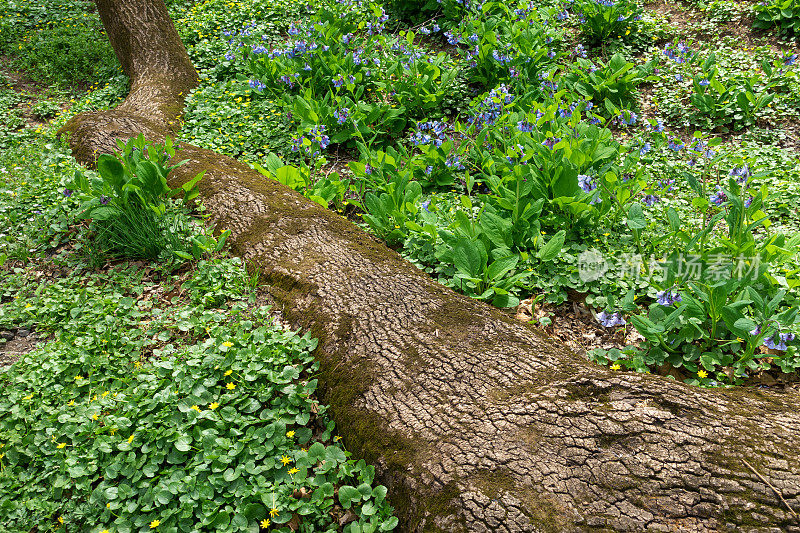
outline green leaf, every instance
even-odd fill
[[[190,451],[192,441],[191,437],[187,436],[182,436],[178,438],[175,444],[176,449],[182,452]]]
[[[514,268],[515,268],[519,261],[519,256],[516,254],[497,259],[487,268],[487,278],[489,282],[500,279],[508,272]]]
[[[647,221],[644,215],[642,207],[638,202],[634,202],[629,209],[626,223],[631,230],[639,231],[647,227]]]
[[[453,256],[454,264],[458,270],[467,275],[474,278],[480,277],[483,271],[485,265],[482,260],[480,251],[477,244],[464,237],[460,237],[453,251]]]
[[[553,260],[560,252],[563,246],[566,234],[565,230],[561,230],[537,251],[537,256],[541,261],[546,262]]]
[[[344,485],[339,488],[338,493],[339,501],[343,508],[348,509],[350,508],[353,502],[358,502],[361,500],[362,496],[361,492],[356,488],[348,485]]]

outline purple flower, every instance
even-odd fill
[[[431,202],[431,200],[426,200],[421,203],[421,207],[427,211],[429,211],[429,206]]]
[[[73,193],[73,190],[66,188],[63,191],[63,195],[66,197],[71,197]]]
[[[534,125],[525,121],[520,121],[517,123],[517,127],[520,132],[532,132],[534,129]]]
[[[578,175],[578,182],[579,186],[583,191],[587,193],[592,191],[598,187],[594,182],[592,177],[587,175]]]
[[[605,311],[603,311],[596,316],[597,320],[599,321],[601,325],[607,328],[618,326],[622,326],[626,325],[626,322],[619,313],[610,314]]]
[[[677,290],[665,290],[657,293],[657,304],[665,306],[670,306],[683,300]]]
[[[657,196],[652,194],[648,194],[643,197],[643,202],[646,206],[650,207],[654,205],[660,201],[660,198]]]
[[[107,205],[109,202],[110,198],[106,196],[102,195],[99,200],[101,205]]]
[[[542,145],[546,146],[552,150],[556,144],[558,144],[561,140],[561,138],[555,137],[548,137],[544,142],[543,140]]]
[[[349,108],[343,108],[340,110],[334,110],[334,116],[339,124],[344,124],[350,116]]]
[[[718,190],[715,194],[710,197],[710,201],[716,205],[719,206],[723,204],[723,203],[727,201],[727,197],[725,193],[721,190]]]
[[[787,346],[782,335],[775,334],[764,340],[763,345],[770,349],[782,351],[787,351]],[[776,337],[778,341],[776,344]]]
[[[367,164],[365,166],[365,173],[369,175],[371,175],[373,172],[373,168],[371,165]]]
[[[710,83],[708,79],[704,79],[700,81],[699,80],[698,84],[703,87],[705,87],[709,85]]]

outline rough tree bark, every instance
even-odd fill
[[[583,531],[587,530],[718,531],[800,531],[796,510],[800,510],[800,393],[746,390],[706,391],[653,376],[616,373],[589,363],[495,309],[441,287],[346,220],[227,157],[184,144],[179,158],[191,160],[172,175],[173,186],[205,170],[200,193],[219,226],[230,228],[232,249],[259,270],[290,321],[320,337],[318,356],[322,365],[322,393],[350,450],[374,463],[401,518],[401,531]],[[91,165],[94,153],[111,151],[115,140],[143,132],[154,140],[172,133],[181,113],[184,95],[197,79],[161,0],[95,0],[111,41],[133,85],[129,97],[118,109],[78,116],[65,127],[76,157]]]

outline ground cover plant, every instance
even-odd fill
[[[644,372],[671,366],[682,379],[708,386],[740,382],[767,369],[792,373],[796,367],[797,301],[797,208],[787,185],[797,178],[797,158],[765,141],[751,141],[767,128],[780,132],[797,115],[795,54],[766,47],[752,49],[687,38],[638,2],[474,2],[432,3],[321,1],[298,5],[292,17],[252,17],[254,11],[275,9],[269,1],[241,9],[236,26],[226,25],[189,48],[195,63],[214,65],[201,71],[202,83],[188,103],[186,132],[192,140],[251,160],[262,173],[356,218],[417,265],[453,288],[501,306],[514,306],[533,293],[538,302],[556,304],[578,291],[603,326],[636,330],[644,339],[635,344],[589,355],[600,362]],[[195,20],[213,19],[214,2],[194,7],[177,22],[187,35]],[[210,110],[216,131],[209,130],[195,109]],[[696,25],[698,36],[717,23],[701,15]],[[235,97],[222,103],[207,96],[224,93]],[[664,306],[666,293],[686,303]],[[754,291],[768,295],[763,305],[749,295]],[[751,139],[716,137],[732,131]],[[720,10],[698,5],[709,18]],[[727,294],[726,300],[710,301],[713,292]],[[600,275],[586,266],[600,263]],[[792,161],[780,168],[771,161]],[[250,127],[254,136],[238,133]]]
[[[315,398],[317,364],[312,354],[316,341],[280,323],[255,289],[257,277],[249,276],[238,259],[219,254],[226,234],[205,225],[193,184],[171,192],[164,178],[176,164],[172,139],[159,146],[139,137],[119,146],[119,153],[100,156],[96,172],[79,168],[55,133],[66,117],[81,110],[113,105],[126,90],[124,77],[105,83],[90,79],[89,94],[30,84],[23,72],[5,70],[12,82],[4,84],[1,103],[6,121],[0,139],[0,315],[0,363],[14,365],[0,367],[0,488],[0,530],[24,532],[45,528],[57,531],[390,531],[398,524],[386,499],[386,489],[374,482],[375,468],[355,459],[344,449],[323,405]],[[13,6],[20,20],[2,27],[24,34],[36,29],[29,6]],[[16,342],[24,336],[31,345],[20,351]]]

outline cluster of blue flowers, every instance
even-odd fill
[[[603,311],[595,316],[600,324],[605,327],[608,328],[626,325],[626,322],[619,312],[610,313]]]
[[[293,139],[292,151],[303,151],[307,156],[316,157],[320,155],[322,150],[326,149],[330,143],[330,139],[325,133],[326,127],[323,125],[316,125],[310,129],[308,133]],[[309,144],[304,143],[308,140]]]
[[[657,303],[664,306],[672,306],[673,304],[681,302],[682,298],[678,290],[674,290],[665,290],[657,293]]]
[[[507,112],[508,108],[515,98],[508,86],[503,84],[491,90],[488,94],[475,108],[470,119],[471,123],[476,124],[483,128],[494,124],[500,116]]]
[[[675,62],[680,64],[685,63],[691,58],[692,52],[690,48],[683,42],[676,43],[666,44],[663,53],[666,57]]]

